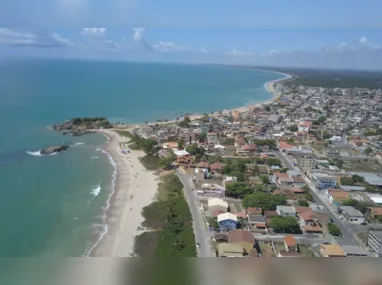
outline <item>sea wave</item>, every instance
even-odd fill
[[[99,159],[99,157],[97,156],[92,156],[91,158],[95,160]]]
[[[78,142],[73,144],[74,148],[76,146],[84,145],[84,142]]]
[[[107,219],[107,212],[111,205],[110,201],[115,191],[115,183],[117,176],[117,165],[116,163],[110,154],[106,151],[102,149],[97,148],[96,150],[104,154],[108,157],[110,163],[113,167],[113,171],[111,183],[111,190],[107,200],[106,199],[106,204],[104,208],[103,209],[102,220],[102,224],[95,224],[94,227],[101,230],[97,231],[98,237],[97,241],[89,248],[85,251],[84,256],[89,257],[92,252],[99,244],[106,235],[108,232],[108,225],[106,221]]]
[[[51,154],[46,154],[48,155],[41,154],[41,150],[37,150],[39,151],[27,151],[26,153],[29,155],[38,157],[47,156],[57,155],[59,153],[55,152]]]
[[[96,187],[92,188],[91,193],[93,196],[93,197],[97,197],[99,194],[101,190],[101,182],[103,181],[100,181],[100,182]]]

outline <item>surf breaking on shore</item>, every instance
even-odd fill
[[[143,208],[152,202],[156,194],[157,188],[156,176],[151,172],[147,171],[141,163],[139,158],[144,155],[142,151],[134,151],[128,154],[122,152],[120,146],[121,138],[116,132],[109,130],[99,130],[98,132],[108,137],[108,141],[103,149],[97,149],[102,153],[108,157],[110,162],[114,169],[110,192],[102,215],[103,224],[99,233],[96,242],[85,252],[85,256],[120,257],[127,257],[133,255],[135,237],[142,232],[138,229],[143,221],[141,213]]]

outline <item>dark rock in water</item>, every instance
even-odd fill
[[[42,149],[40,153],[43,155],[49,155],[54,153],[59,152],[66,150],[71,146],[67,145],[62,145],[60,146],[53,146]]]

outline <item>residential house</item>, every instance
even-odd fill
[[[357,246],[343,245],[342,247],[345,253],[346,257],[369,257],[369,253],[362,247],[361,246]]]
[[[228,236],[226,234],[222,233],[216,233],[213,237],[213,239],[214,241],[219,243],[224,242],[228,242]]]
[[[217,184],[204,183],[201,185],[201,189],[199,189],[198,188],[197,193],[199,196],[212,197],[225,197],[225,187]]]
[[[293,187],[289,190],[294,194],[295,194],[297,198],[305,193],[304,189],[295,187]]]
[[[314,233],[322,233],[322,228],[317,218],[314,213],[310,211],[311,212],[303,212],[299,214],[299,222],[301,226],[301,231],[302,229],[303,233],[309,234]]]
[[[209,132],[207,135],[207,141],[209,145],[213,145],[218,144],[218,141],[217,134],[213,132]]]
[[[330,202],[331,203],[337,206],[341,205],[343,202],[349,199],[349,192],[344,191],[339,189],[327,189],[326,191],[325,189],[325,194],[328,198]]]
[[[247,215],[248,222],[252,231],[261,232],[266,232],[267,228],[266,225],[266,221],[264,217],[265,216],[253,214],[248,214],[250,215]]]
[[[288,235],[290,236],[285,236],[283,240],[286,252],[297,252],[298,248],[297,247],[297,243],[294,237],[295,236]]]
[[[218,256],[221,257],[243,257],[245,252],[243,246],[239,243],[219,243],[217,247],[218,249]]]
[[[333,176],[329,176],[319,175],[321,176],[316,176],[316,186],[319,190],[323,190],[331,188],[335,188],[337,184],[337,177]]]
[[[262,208],[252,207],[248,207],[247,209],[246,207],[246,211],[245,209],[247,215],[262,215]]]
[[[358,210],[351,206],[340,206],[341,214],[341,218],[345,219],[347,222],[355,224],[362,224],[365,220],[365,218],[363,214]]]
[[[219,198],[212,198],[208,200],[208,209],[211,213],[212,212],[219,210],[223,212],[227,212],[228,207],[228,203],[225,201]]]
[[[298,131],[301,132],[309,132],[309,130],[312,124],[310,121],[303,121],[299,123],[298,126]]]
[[[207,169],[209,168],[209,163],[207,162],[201,161],[203,162],[200,162],[196,165],[198,168]]]
[[[365,215],[370,217],[374,220],[382,220],[381,218],[382,216],[382,208],[380,207],[368,207],[366,210]]]
[[[230,231],[228,234],[228,242],[231,243],[238,243],[242,246],[244,250],[247,255],[253,250],[255,242],[252,232],[248,231],[249,230],[237,229],[239,230]]]
[[[295,211],[298,216],[301,213],[307,212],[311,212],[313,210],[309,207],[297,206],[293,207],[295,208]]]
[[[209,167],[210,167],[210,171],[214,174],[218,173],[222,173],[223,167],[223,165],[219,162],[214,162],[216,163],[212,163]]]
[[[236,215],[233,214],[228,212],[229,213],[223,213],[218,215],[217,218],[220,229],[221,228],[229,230],[233,230],[237,228],[238,223],[238,219]]]
[[[294,180],[286,173],[285,173],[278,172],[274,173],[272,180],[275,182],[278,187],[282,187],[288,189],[292,188],[293,186],[293,182]]]
[[[279,216],[296,216],[296,212],[294,207],[290,206],[283,206],[279,205],[276,207],[276,211]]]
[[[346,255],[344,251],[340,245],[336,244],[332,244],[326,245],[328,244],[324,244],[320,245],[320,252],[323,257],[346,257]]]
[[[367,244],[377,255],[381,257],[382,255],[382,231],[370,230],[369,233],[368,237]]]

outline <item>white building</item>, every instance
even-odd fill
[[[341,206],[340,209],[342,210],[341,215],[341,217],[345,219],[347,222],[355,224],[360,224],[364,222],[365,220],[365,218],[363,214],[358,210],[351,206]]]
[[[279,216],[296,216],[296,212],[294,207],[290,206],[277,206],[276,208],[276,212],[277,212]]]
[[[217,211],[227,212],[228,207],[228,203],[225,201],[219,198],[212,198],[208,200],[208,209],[211,213]]]

